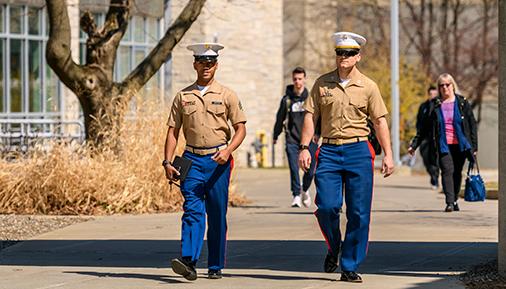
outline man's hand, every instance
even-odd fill
[[[299,152],[299,167],[303,169],[306,173],[309,170],[311,162],[311,157],[310,153],[308,149],[305,149]]]
[[[219,164],[222,165],[226,163],[229,160],[231,152],[227,149],[225,149],[215,153],[212,157],[212,161],[213,160]]]
[[[408,153],[412,156],[414,156],[415,152],[415,148],[414,150],[411,146],[408,148]]]
[[[168,164],[164,167],[165,169],[165,174],[167,179],[172,181],[175,180],[175,176],[179,176],[180,174],[178,170],[170,164]]]
[[[391,155],[385,155],[382,161],[382,169],[381,173],[384,175],[384,179],[385,178],[389,176],[393,173],[394,169],[394,164],[393,159]]]

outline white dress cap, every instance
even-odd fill
[[[197,43],[189,45],[186,48],[192,51],[194,56],[214,56],[214,57],[218,56],[218,51],[224,48],[225,47],[221,44],[217,43]]]
[[[334,33],[332,37],[335,43],[335,48],[338,49],[359,49],[366,43],[366,39],[362,36],[358,34],[350,32],[336,32],[338,33]]]

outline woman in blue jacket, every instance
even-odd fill
[[[428,139],[432,147],[436,153],[433,157],[439,160],[439,166],[441,170],[443,190],[445,194],[446,205],[445,209],[446,213],[460,210],[457,202],[462,180],[462,170],[466,158],[472,160],[476,154],[478,148],[477,139],[477,130],[476,121],[470,104],[464,97],[458,94],[458,87],[453,77],[447,73],[439,75],[437,81],[439,96],[433,99],[430,104],[429,111],[429,116],[426,123],[412,140],[408,152],[413,155],[423,139]]]

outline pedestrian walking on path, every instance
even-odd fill
[[[430,101],[428,124],[422,127],[423,129],[416,135],[412,141],[408,152],[413,155],[416,150],[424,139],[429,139],[431,148],[436,154],[441,171],[443,191],[445,194],[445,201],[446,203],[445,212],[449,212],[460,211],[458,200],[462,179],[462,170],[466,159],[473,161],[477,153],[478,146],[477,127],[475,118],[470,104],[464,97],[460,95],[457,84],[452,76],[447,73],[439,75],[437,82],[438,86],[439,96]]]
[[[430,183],[431,189],[435,190],[439,190],[439,167],[436,153],[433,147],[429,144],[431,143],[430,139],[426,138],[421,140],[420,147],[420,153],[422,157],[425,168],[430,177]],[[417,115],[416,128],[418,135],[422,131],[424,125],[430,125],[430,121],[429,117],[430,107],[431,100],[438,96],[438,91],[436,87],[431,85],[427,91],[428,95],[428,99],[421,104],[418,111]]]
[[[341,280],[351,282],[362,282],[362,277],[356,273],[367,254],[373,185],[374,160],[375,156],[374,150],[368,140],[370,130],[366,124],[369,117],[373,122],[377,137],[384,151],[382,171],[385,177],[391,175],[394,170],[388,125],[385,117],[388,113],[376,83],[361,73],[355,65],[361,60],[360,48],[366,43],[366,39],[358,34],[347,32],[339,32],[334,34],[337,69],[321,76],[317,79],[304,106],[306,111],[301,140],[299,161],[301,168],[309,169],[311,161],[309,143],[314,133],[315,121],[320,119],[321,127],[322,145],[317,153],[317,166],[315,176],[317,210],[315,214],[328,246],[327,255],[324,262],[324,271],[329,273],[337,270],[339,258],[342,271]],[[343,202],[343,192],[346,205],[347,224],[345,237],[343,242],[340,230],[340,218],[339,211]]]
[[[187,47],[193,51],[195,60],[193,66],[197,73],[197,81],[179,92],[174,99],[168,121],[168,127],[163,165],[168,179],[172,181],[179,172],[170,162],[173,158],[180,130],[181,128],[187,143],[183,157],[192,161],[188,175],[181,185],[181,191],[184,197],[181,237],[181,257],[172,260],[172,270],[189,280],[195,280],[197,276],[195,267],[200,255],[206,226],[206,212],[208,223],[208,275],[210,279],[221,279],[225,261],[227,222],[226,218],[228,201],[228,192],[231,170],[233,166],[232,152],[237,149],[244,139],[246,132],[245,126],[246,118],[241,104],[235,92],[217,82],[214,78],[218,65],[217,59],[219,50],[223,48],[222,44],[212,43],[198,43]],[[235,130],[232,140],[229,121]]]
[[[300,207],[303,205],[308,208],[311,204],[311,198],[309,190],[314,174],[314,168],[315,162],[312,161],[309,169],[304,174],[302,178],[302,187],[300,180],[298,158],[298,152],[305,111],[303,107],[304,102],[308,96],[308,92],[305,86],[306,76],[305,70],[301,67],[296,67],[292,73],[292,78],[293,84],[286,87],[286,91],[281,101],[276,117],[273,133],[273,143],[276,144],[279,136],[284,129],[285,130],[286,150],[290,172],[290,186],[293,197],[291,207]],[[309,150],[313,159],[318,146],[318,137],[314,136],[309,145]]]

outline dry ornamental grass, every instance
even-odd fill
[[[5,156],[0,161],[0,214],[74,214],[91,215],[100,214],[168,212],[180,210],[184,200],[176,186],[170,187],[165,177],[161,163],[166,132],[166,124],[167,111],[159,111],[161,106],[154,104],[144,104],[135,112],[135,117],[130,116],[121,128],[121,148],[119,152],[109,149],[105,146],[98,150],[90,146],[72,143],[63,144],[55,142],[38,144],[27,155]],[[236,186],[232,178],[231,184],[230,205],[242,205],[248,201],[236,192]],[[176,152],[182,153],[184,141],[180,141]]]

